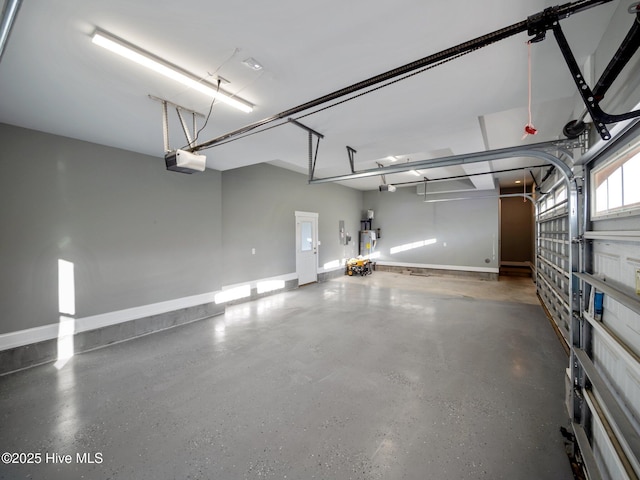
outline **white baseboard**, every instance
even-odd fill
[[[205,293],[146,305],[84,317],[75,319],[75,327],[73,333],[79,333],[106,327],[129,321],[214,302],[217,294],[224,290],[250,284],[252,288],[256,288],[257,283],[275,280],[282,280],[287,281],[297,279],[297,274],[293,273],[241,283],[236,285],[226,285],[219,291]],[[8,333],[0,334],[0,351],[58,338],[60,322]]]
[[[18,347],[39,342],[53,339],[58,337],[59,324],[51,324],[37,327],[18,331],[0,334],[0,351]]]
[[[141,318],[213,302],[216,292],[211,292],[147,305],[94,315],[75,319],[73,333],[79,333],[97,329]],[[59,333],[59,323],[46,325],[8,333],[0,334],[0,351],[57,338]],[[70,319],[66,315],[64,319]]]

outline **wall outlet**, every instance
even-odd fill
[[[255,255],[256,254],[256,250],[257,249],[253,248],[251,250],[252,255]]]

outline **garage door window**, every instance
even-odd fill
[[[612,160],[601,167],[595,169],[592,174],[592,192],[594,200],[593,210],[595,218],[626,212],[633,213],[640,213],[640,189],[638,183],[640,176],[640,140],[635,143],[633,147],[615,156]]]

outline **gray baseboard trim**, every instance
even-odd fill
[[[420,276],[447,276],[471,278],[484,280],[497,281],[499,280],[499,275],[498,273],[457,270],[435,269],[430,268],[414,267],[393,266],[387,265],[376,264],[374,270]]]
[[[224,306],[213,303],[199,305],[128,321],[96,329],[78,333],[74,335],[74,354],[78,354],[113,344],[211,317],[224,313]],[[0,376],[34,366],[56,361],[58,353],[58,339],[52,339],[0,351]]]
[[[318,282],[321,283],[340,277],[344,276],[346,273],[346,266],[343,268],[337,269],[326,272],[319,273],[318,276]]]

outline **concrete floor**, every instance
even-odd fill
[[[419,277],[377,272],[367,277],[345,277],[227,308],[227,314],[76,356],[61,371],[49,364],[0,378],[0,451],[41,453],[40,465],[0,465],[0,478],[69,479],[423,479],[560,480],[573,478],[558,428],[565,424],[563,375],[568,359],[538,303],[530,278],[507,278],[498,282],[441,277]],[[54,463],[51,454],[72,455],[71,464]],[[77,454],[89,454],[95,462],[102,457],[102,463],[80,463]]]

